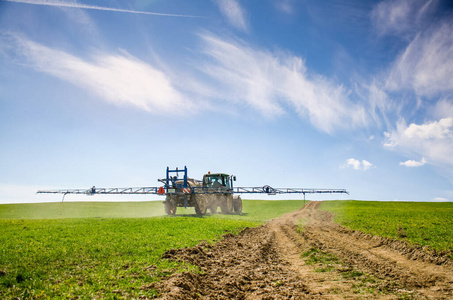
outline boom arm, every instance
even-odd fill
[[[272,195],[279,194],[309,194],[332,193],[343,193],[350,194],[344,189],[323,189],[301,188],[273,188],[267,185],[260,187],[234,187],[234,189],[222,187],[211,188],[205,187],[196,187],[192,188],[190,193],[195,194],[222,194],[226,193],[245,194],[268,194]],[[40,190],[36,193],[65,194],[84,194],[88,195],[99,194],[151,194],[164,195],[165,193],[159,192],[160,187],[138,187],[116,188],[96,188],[94,187],[89,189],[71,189],[49,190]],[[181,191],[175,190],[175,193],[184,193]]]
[[[235,181],[235,176],[228,176],[231,181],[231,187],[223,186],[214,187],[200,186],[195,186],[189,187],[187,173],[187,168],[171,170],[167,167],[165,179],[159,179],[157,180],[165,185],[162,187],[138,187],[116,188],[97,188],[94,186],[89,189],[73,189],[47,190],[41,190],[36,193],[64,194],[63,199],[66,194],[84,194],[88,195],[99,194],[155,194],[159,195],[174,194],[233,194],[260,194],[265,193],[270,195],[283,194],[303,194],[305,199],[305,194],[326,193],[343,193],[350,194],[344,189],[318,189],[296,188],[273,188],[267,185],[260,187],[232,187],[233,177]],[[179,179],[179,173],[182,173],[183,178]],[[176,176],[169,176],[175,172]],[[202,182],[191,179],[193,181],[200,183]]]
[[[72,189],[50,190],[41,190],[36,193],[66,194],[84,194],[88,195],[99,194],[159,194],[158,191],[159,187],[139,187],[117,188],[96,188],[95,187],[88,189]]]

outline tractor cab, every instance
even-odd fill
[[[223,187],[228,189],[232,189],[233,187],[233,181],[235,181],[235,176],[231,176],[227,174],[221,173],[208,173],[203,176],[203,186],[206,187],[210,188]]]

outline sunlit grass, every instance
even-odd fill
[[[347,227],[355,230],[391,238],[405,240],[423,246],[430,246],[437,250],[444,250],[449,251],[453,250],[453,203],[449,202],[440,203],[416,202],[379,202],[375,201],[371,202],[365,201],[324,201],[320,208],[326,210],[336,213],[335,220]]]
[[[12,299],[16,297],[21,299],[126,298],[153,297],[157,292],[149,285],[164,276],[183,269],[194,269],[194,267],[161,259],[163,253],[172,248],[191,247],[203,241],[212,242],[228,232],[237,232],[245,227],[257,226],[268,220],[300,207],[301,201],[244,201],[244,213],[240,215],[217,215],[198,217],[194,214],[193,208],[179,211],[188,214],[171,217],[166,216],[149,218],[142,217],[156,210],[164,210],[161,202],[155,203],[151,202],[129,203],[133,208],[128,208],[125,203],[62,203],[32,204],[28,209],[26,203],[5,208],[0,205],[0,299]],[[38,217],[45,218],[56,216],[60,219],[34,219]],[[125,216],[122,218],[105,218],[105,216]],[[126,218],[132,215],[137,215],[143,218]],[[85,214],[86,218],[74,218]],[[140,207],[143,211],[137,212]]]

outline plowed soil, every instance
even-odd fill
[[[349,230],[333,222],[332,213],[318,210],[320,202],[310,202],[306,207],[285,215],[257,228],[246,228],[239,235],[226,234],[222,240],[213,245],[202,243],[193,248],[173,249],[162,255],[166,259],[183,261],[200,267],[201,273],[178,273],[166,278],[155,286],[161,293],[160,299],[409,299],[453,299],[453,263],[447,256],[398,241],[394,241]]]

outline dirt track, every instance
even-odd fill
[[[318,210],[320,202],[310,202],[306,207],[283,216],[257,228],[247,228],[238,235],[226,234],[222,240],[212,246],[203,243],[195,247],[168,251],[163,258],[184,261],[199,266],[204,274],[183,273],[175,274],[164,280],[155,287],[161,291],[161,299],[354,299],[398,299],[402,298],[419,299],[453,299],[453,263],[445,256],[429,252],[403,243],[348,230],[332,222],[332,214]],[[298,222],[303,222],[303,232],[298,231]]]

